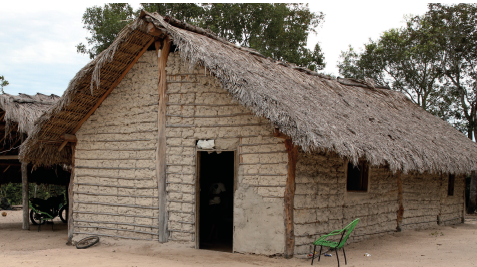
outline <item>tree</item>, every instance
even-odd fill
[[[477,140],[477,4],[456,4],[452,5],[428,4],[428,10],[424,15],[406,18],[406,27],[387,31],[375,42],[370,40],[362,53],[358,53],[351,47],[341,55],[341,62],[339,63],[340,73],[346,77],[358,78],[371,77],[383,83],[389,84],[393,89],[405,92],[409,98],[430,112],[450,122],[457,129],[467,134],[468,138],[472,140]],[[477,175],[473,172],[471,182],[469,212],[473,212],[476,208],[477,190]]]
[[[429,25],[433,30],[431,38],[435,39],[440,47],[441,53],[437,54],[440,56],[440,71],[446,76],[446,85],[453,88],[456,94],[459,95],[459,103],[462,110],[463,117],[466,121],[467,127],[467,134],[470,139],[477,138],[477,120],[476,116],[477,112],[477,5],[473,4],[462,4],[447,6],[439,4],[429,4],[429,10],[424,16],[416,18],[423,24]]]
[[[157,12],[164,16],[171,16],[175,18],[193,25],[197,26],[206,12],[203,6],[193,3],[142,3],[141,8],[149,12]],[[136,11],[136,15],[138,15],[141,9]]]
[[[453,93],[458,96],[458,102],[462,117],[465,121],[465,126],[468,138],[475,140],[477,139],[477,4],[456,4],[447,6],[440,4],[428,4],[429,10],[424,16],[416,18],[423,24],[427,24],[434,29],[432,38],[438,41],[441,48],[441,70],[445,75],[448,87],[453,88]],[[471,178],[468,211],[472,213],[477,209],[477,180],[476,173],[473,172]]]
[[[420,25],[409,20],[408,19],[407,26],[400,29],[392,29],[384,32],[377,41],[370,40],[365,46],[364,50],[360,55],[350,46],[348,51],[342,52],[338,66],[340,70],[340,74],[346,77],[351,78],[363,79],[366,77],[375,79],[379,83],[388,85],[394,90],[400,91],[408,95],[411,100],[425,109],[437,113],[445,114],[445,112],[439,109],[447,107],[438,101],[439,96],[436,92],[442,90],[440,82],[443,76],[439,67],[438,46],[434,44],[433,40],[428,38],[428,30]]]
[[[324,56],[318,43],[312,51],[306,48],[307,40],[309,33],[316,33],[316,29],[324,19],[323,13],[316,14],[309,11],[308,5],[298,4],[275,4],[263,3],[261,4],[210,4],[204,5],[206,12],[203,21],[198,25],[204,28],[208,28],[220,36],[230,41],[238,44],[256,49],[265,56],[280,60],[291,62],[301,66],[307,67],[313,70],[320,70],[325,67]]]
[[[254,48],[264,55],[279,60],[287,61],[315,70],[320,70],[325,67],[324,56],[318,43],[313,50],[306,48],[308,33],[316,33],[316,29],[324,19],[324,14],[310,12],[308,5],[300,4],[222,4],[218,3],[204,4],[182,3],[178,4],[170,3],[153,3],[149,4],[141,4],[144,10],[174,17],[191,24],[211,30],[219,36],[237,44]],[[138,15],[140,10],[133,12],[129,4],[107,4],[102,7],[87,8],[83,16],[84,27],[90,31],[91,35],[87,40],[91,48],[87,48],[85,44],[80,44],[76,47],[79,53],[89,54],[91,59],[109,46],[122,28],[126,25],[127,21]]]
[[[2,94],[4,94],[4,92],[3,88],[9,85],[9,82],[6,80],[5,80],[4,76],[0,75],[0,89]]]
[[[87,54],[92,59],[112,44],[120,31],[122,29],[134,18],[134,13],[132,7],[128,4],[123,4],[113,3],[111,4],[106,4],[102,7],[95,6],[87,9],[83,15],[84,28],[90,31],[91,37],[86,37],[88,48],[85,44],[81,43],[76,46],[78,53]]]

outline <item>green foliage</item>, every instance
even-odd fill
[[[318,27],[325,17],[322,13],[317,14],[310,12],[307,5],[299,4],[272,4],[268,3],[254,4],[248,4],[211,4],[203,5],[206,11],[204,18],[199,26],[209,29],[225,39],[243,46],[247,46],[257,50],[265,56],[280,60],[291,62],[300,66],[304,66],[314,70],[320,70],[324,68],[324,56],[318,43],[313,51],[306,48],[308,33],[316,33],[315,27]]]
[[[9,82],[6,80],[5,79],[3,75],[0,75],[0,90],[3,95],[4,93],[4,92],[3,88],[9,85]]]
[[[432,40],[427,39],[426,30],[419,26],[408,22],[407,27],[385,31],[377,41],[370,40],[365,46],[363,53],[358,54],[351,46],[347,52],[342,52],[341,57],[341,61],[338,65],[341,74],[349,78],[363,79],[367,77],[375,79],[378,83],[389,85],[392,89],[400,91],[405,93],[417,104],[428,110],[438,109],[441,107],[429,106],[430,103],[437,104],[433,98],[440,89],[439,82],[442,76],[438,66],[439,62],[436,54],[438,51]]]
[[[440,70],[446,78],[446,86],[452,89],[452,93],[458,101],[456,102],[465,126],[468,137],[471,139],[477,137],[477,4],[455,4],[451,5],[433,4],[429,4],[429,11],[423,16],[414,18],[414,20],[432,29],[431,35],[429,37],[435,40],[440,49]]]
[[[300,4],[272,4],[268,3],[254,4],[247,3],[241,4],[223,4],[219,3],[207,4],[179,3],[141,3],[142,8],[133,12],[129,4],[107,4],[102,7],[87,8],[83,16],[84,27],[90,31],[91,37],[87,38],[88,44],[91,48],[81,43],[76,47],[79,53],[89,54],[92,59],[109,46],[122,28],[143,9],[150,12],[157,12],[162,15],[168,15],[196,26],[208,29],[221,37],[238,44],[256,49],[264,55],[276,59],[291,62],[315,70],[320,70],[325,67],[324,56],[318,43],[313,50],[306,48],[308,33],[316,33],[316,29],[324,19],[324,14],[310,12],[308,5]]]
[[[164,16],[171,16],[175,18],[193,25],[198,25],[205,13],[204,7],[200,5],[193,3],[141,3],[142,9],[143,9],[149,12],[157,12]],[[140,9],[136,11],[136,15],[139,15]]]
[[[0,197],[4,197],[8,200],[11,205],[18,205],[22,204],[22,183],[11,183],[0,186]],[[41,184],[37,186],[36,198],[46,199],[50,197],[63,194],[66,198],[66,190],[65,186]],[[31,183],[29,185],[29,196],[30,198],[34,197],[35,191],[35,184]]]
[[[125,27],[134,17],[134,13],[132,7],[128,4],[123,4],[114,3],[110,4],[106,4],[102,7],[95,6],[87,9],[83,15],[83,23],[85,24],[84,28],[88,30],[92,37],[86,37],[88,48],[85,44],[81,43],[76,46],[78,53],[88,54],[92,60],[97,55],[111,45],[114,40],[117,36],[121,29]]]
[[[461,131],[466,132],[471,140],[477,131],[477,4],[459,4],[455,5],[429,4],[429,10],[422,16],[406,17],[406,25],[399,29],[393,29],[386,31],[375,41],[371,40],[365,44],[363,52],[358,52],[351,47],[346,51],[342,52],[338,66],[342,75],[349,78],[363,79],[367,77],[372,78],[380,83],[389,85],[392,89],[406,93],[410,99],[430,112],[448,121]]]

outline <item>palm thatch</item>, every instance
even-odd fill
[[[18,124],[18,132],[29,135],[34,128],[34,121],[49,108],[58,101],[60,97],[55,95],[46,95],[38,93],[35,95],[19,94],[18,96],[6,94],[0,94],[0,109],[6,113],[3,118],[6,123],[5,128],[5,133],[10,132],[10,127]]]
[[[392,171],[446,173],[464,174],[476,169],[477,157],[477,145],[446,122],[432,115],[413,103],[402,93],[389,90],[370,81],[359,81],[347,79],[333,79],[294,65],[263,57],[256,51],[227,42],[207,31],[155,13],[142,12],[139,18],[124,29],[112,45],[79,72],[71,82],[61,101],[38,119],[36,129],[23,145],[20,159],[38,165],[47,164],[70,163],[69,150],[57,152],[61,134],[70,133],[111,84],[121,75],[122,66],[131,60],[154,36],[147,34],[146,23],[151,23],[170,37],[180,53],[181,57],[191,65],[198,64],[205,66],[234,98],[257,115],[267,118],[275,127],[288,136],[305,151],[332,151],[356,164],[359,159],[365,159],[373,166],[387,165]],[[53,143],[44,143],[39,140],[49,140]]]
[[[0,159],[0,185],[13,182],[19,183],[23,180],[19,171],[22,165],[14,157],[18,154],[18,147],[21,141],[22,134],[30,135],[34,128],[34,123],[38,117],[59,100],[60,97],[55,95],[44,95],[39,93],[35,95],[18,94],[20,95],[0,94],[0,128],[0,152],[1,156],[12,156],[13,158],[7,159]],[[62,184],[68,183],[68,179],[62,179],[69,173],[60,168],[50,169],[43,169],[33,172],[29,172],[29,182],[45,183]]]

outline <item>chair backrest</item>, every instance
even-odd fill
[[[359,221],[359,218],[357,218],[349,224],[344,228],[343,229],[343,235],[338,246],[337,247],[338,249],[343,247],[345,244],[348,238],[355,227]]]

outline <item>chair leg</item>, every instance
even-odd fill
[[[343,250],[345,261],[345,265],[347,265],[347,261],[344,247],[343,246]]]
[[[319,262],[321,258],[322,248],[324,246],[320,246],[319,260]]]
[[[338,267],[340,267],[339,259],[338,254],[338,249],[335,249],[336,254],[338,263]]]
[[[316,249],[316,245],[315,245],[313,250],[312,253],[312,260],[311,265],[313,265],[313,263],[315,256]]]

